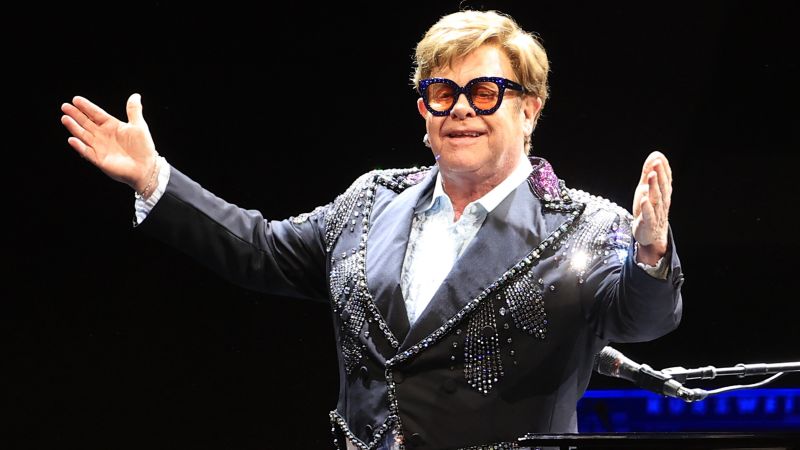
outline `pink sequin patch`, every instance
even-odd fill
[[[547,200],[555,200],[560,198],[559,187],[559,181],[553,170],[549,162],[541,158],[531,158],[531,162],[533,166],[533,170],[529,179],[535,194],[540,198]]]
[[[406,178],[408,180],[409,184],[416,184],[418,183],[428,175],[429,171],[430,170],[424,170],[407,175]]]

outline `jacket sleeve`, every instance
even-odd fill
[[[603,253],[611,256],[600,258],[588,272],[581,292],[584,313],[595,333],[602,340],[614,342],[642,342],[652,340],[664,335],[678,327],[682,314],[682,299],[680,291],[684,277],[670,229],[668,250],[664,262],[670,266],[666,279],[660,279],[652,276],[634,262],[634,244],[629,235],[624,239],[608,238]],[[612,235],[629,226],[630,217],[619,216],[620,222]],[[620,248],[619,242],[626,242],[625,246]]]
[[[170,179],[164,194],[144,221],[136,229],[153,236],[188,255],[224,278],[247,289],[292,297],[326,300],[328,296],[326,286],[325,217],[331,206],[320,207],[312,212],[288,220],[272,221],[264,219],[258,211],[242,209],[217,197],[172,167]]]

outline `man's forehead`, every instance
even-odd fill
[[[488,76],[512,78],[514,72],[509,59],[502,50],[494,46],[483,46],[466,55],[454,58],[450,61],[446,61],[443,65],[432,70],[431,77],[437,77],[450,78],[457,82],[466,82],[474,78],[484,76]]]

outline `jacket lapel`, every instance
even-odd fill
[[[525,182],[519,186],[488,215],[483,225],[465,251],[458,260],[418,319],[410,329],[399,350],[403,352],[429,335],[464,308],[468,302],[475,298],[485,289],[521,260],[562,224],[566,219],[566,215],[554,212],[543,212],[542,203],[533,192],[531,183]]]
[[[421,203],[430,198],[433,191],[432,187],[439,169],[434,167],[423,181],[405,190],[387,204],[376,220],[371,225],[368,238],[366,254],[366,264],[368,288],[380,312],[386,321],[392,333],[401,343],[409,332],[409,322],[400,283],[402,268],[409,237],[414,210]],[[373,208],[373,212],[382,205],[376,203]]]

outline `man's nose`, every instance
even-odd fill
[[[456,99],[456,103],[451,111],[451,117],[462,119],[468,117],[477,115],[470,104],[465,93],[460,93]]]

